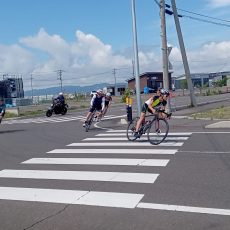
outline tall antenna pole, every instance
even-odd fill
[[[135,67],[135,75],[136,91],[137,103],[138,115],[142,114],[141,113],[141,105],[140,88],[140,84],[139,67],[138,51],[137,38],[136,22],[135,5],[135,0],[131,0],[132,6],[132,13],[133,31],[133,39],[134,49]]]
[[[191,79],[190,71],[189,67],[186,53],[183,39],[180,25],[178,16],[177,11],[175,0],[171,0],[171,4],[172,6],[175,23],[178,37],[181,52],[184,68],[186,77],[188,86],[190,93],[191,105],[192,107],[196,107],[197,106],[196,99],[194,93],[193,87]]]

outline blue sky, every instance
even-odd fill
[[[30,87],[29,79],[32,73],[35,88],[58,85],[56,70],[63,69],[63,84],[87,85],[104,82],[113,82],[112,70],[116,68],[117,80],[121,82],[132,76],[133,43],[132,30],[131,0],[54,0],[0,0],[0,74],[15,74],[23,77],[25,87]],[[176,0],[178,12],[185,16],[180,21],[191,72],[212,72],[230,70],[230,61],[228,62],[230,50],[230,21],[229,12],[230,0],[196,0],[190,1]],[[162,70],[159,8],[154,0],[136,0],[136,13],[140,67],[141,72]],[[166,15],[168,44],[173,47],[170,57],[173,67],[174,75],[179,75],[183,73],[183,69],[173,16]],[[187,16],[199,17],[179,9],[226,20],[226,22],[202,17],[202,19],[226,24],[228,26],[222,26],[195,20]],[[171,1],[165,2],[171,5]]]

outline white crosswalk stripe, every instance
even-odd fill
[[[177,151],[177,149],[137,149],[92,149],[85,149],[87,148],[81,149],[73,149],[67,148],[69,149],[55,149],[51,151],[47,152],[48,153],[55,153],[59,154],[62,153],[79,154],[84,153],[84,154],[88,153],[93,154],[131,154],[175,154]]]
[[[81,120],[81,121],[85,120],[85,116],[84,116],[78,115],[80,116],[58,116],[46,117],[28,118],[20,119],[4,120],[3,119],[2,124],[20,124],[39,123],[37,124],[44,123],[55,123],[71,121],[77,120]],[[108,115],[110,116],[106,116],[101,120],[107,120],[113,118],[117,118],[117,116],[113,115]]]
[[[148,146],[154,146],[149,143],[150,142],[143,142],[138,141],[134,142],[114,142],[96,143],[90,143],[90,146],[114,146],[118,147],[122,146],[131,147],[129,146],[135,147],[139,147],[139,146],[143,147]],[[165,146],[182,146],[183,144],[183,142],[164,142],[157,145],[154,147]],[[89,146],[89,143],[73,143],[68,145],[66,145],[71,147],[76,146],[81,147],[85,147]]]
[[[137,159],[111,158],[32,158],[32,159],[22,162],[24,164],[57,164],[86,165],[122,165],[141,166],[166,166],[169,161],[170,160],[154,159]]]
[[[102,181],[121,182],[144,183],[154,183],[157,178],[160,174],[144,173],[134,173],[112,172],[106,172],[84,171],[63,171],[35,170],[3,170],[1,171],[0,172],[0,177],[9,178],[23,178],[42,179],[75,180],[81,180]]]
[[[143,185],[148,184],[154,184],[159,176],[157,172],[159,168],[163,169],[170,162],[170,158],[178,151],[174,146],[182,146],[184,141],[188,139],[191,133],[170,133],[171,141],[164,142],[158,146],[151,145],[143,138],[144,142],[139,141],[133,142],[128,141],[125,136],[125,130],[113,131],[112,130],[99,134],[95,137],[87,138],[78,143],[70,143],[66,148],[60,149],[56,149],[46,152],[50,157],[38,158],[32,158],[20,163],[25,167],[29,165],[29,169],[5,169],[0,172],[0,178],[8,178],[28,180],[44,180],[87,181],[90,183],[100,181],[106,183],[130,183]],[[58,203],[87,205],[113,207],[128,208],[136,208],[145,194],[135,193],[135,191],[125,193],[98,191],[92,191],[92,187],[87,190],[70,190],[51,188],[33,188],[10,187],[0,187],[0,199],[26,201]],[[68,165],[82,166],[86,165],[88,169],[83,171],[77,170],[72,171],[31,169],[31,168],[45,165],[49,167],[56,165],[56,167]],[[112,166],[117,168],[115,171],[99,171],[98,167]],[[142,170],[154,167],[156,173],[147,173]],[[51,121],[59,122],[61,118],[57,119],[45,119]],[[129,167],[129,172],[123,171],[125,166]],[[78,154],[87,154],[88,157],[83,157]],[[97,166],[97,171],[93,171],[93,166]],[[122,157],[115,158],[113,154],[115,154]],[[71,156],[65,157],[66,154],[74,154]],[[72,119],[77,119],[80,117],[72,117]],[[164,155],[163,160],[159,157]],[[92,154],[98,157],[91,157]],[[37,118],[36,122],[41,122]],[[167,146],[167,148],[162,148],[162,146]],[[91,167],[92,171],[88,170]],[[102,157],[100,154],[104,154]]]

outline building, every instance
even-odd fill
[[[106,92],[110,92],[112,96],[119,96],[123,95],[127,87],[127,83],[118,83],[115,85],[109,85],[102,89]]]
[[[161,72],[145,72],[139,76],[140,78],[140,90],[142,94],[143,93],[146,86],[154,91],[155,91],[159,88],[163,88],[164,87],[163,82],[163,73]],[[129,88],[134,91],[136,90],[136,88],[135,77],[134,77],[127,80],[128,84],[128,88]],[[172,87],[171,76],[171,72],[169,72],[169,77],[168,75],[169,83],[169,89],[173,89],[170,87]]]
[[[194,88],[195,87],[208,87],[212,86],[215,81],[221,80],[225,77],[229,77],[230,75],[230,71],[226,71],[226,72],[205,73],[196,73],[190,74],[191,76],[191,80]],[[183,82],[186,78],[184,74],[183,75],[173,78],[173,82],[175,85],[176,89],[180,89],[184,88],[184,86]]]
[[[22,98],[24,97],[23,82],[22,78],[18,78],[8,77],[6,78],[5,78],[1,81],[0,82],[0,97],[9,98]]]

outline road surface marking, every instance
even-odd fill
[[[158,145],[152,145],[148,142],[142,142],[138,141],[134,142],[130,142],[126,141],[128,142],[122,142],[104,143],[73,143],[66,146],[71,146],[87,146],[85,147],[94,146],[114,146],[118,147],[123,146],[149,146],[155,147],[160,146],[182,146],[183,144],[183,142],[165,142],[161,143]]]
[[[168,133],[168,135],[172,135],[176,136],[180,135],[178,136],[188,136],[192,135],[192,132],[172,132]],[[127,130],[109,130],[105,132],[109,133],[120,133],[127,132]]]
[[[179,150],[175,149],[55,149],[46,153],[73,153],[75,154],[80,153],[101,154],[101,153],[104,154],[104,153],[109,154],[174,154]]]
[[[119,193],[107,192],[88,191],[74,190],[66,190],[50,189],[28,188],[4,187],[0,187],[0,199],[5,200],[29,201],[38,202],[62,203],[63,204],[74,204],[89,205],[110,207],[125,208],[135,208],[142,198],[143,198],[144,194]]]
[[[127,138],[125,137],[104,137],[100,138],[99,136],[99,138],[95,137],[96,138],[86,138],[82,140],[85,141],[127,141]],[[166,140],[174,141],[179,140],[186,140],[189,138],[187,137],[166,137],[165,141]]]
[[[53,171],[45,170],[5,170],[7,169],[0,171],[0,178],[24,178],[29,179],[27,178],[36,179],[44,179],[67,180],[72,180],[101,181],[118,182],[141,183],[154,183],[157,178],[160,174],[142,173],[133,173],[113,172],[109,172],[87,171],[57,171],[51,170]]]
[[[142,166],[166,166],[169,161],[170,160],[164,159],[133,159],[113,158],[33,158],[26,161],[22,162],[22,164],[71,164],[76,165],[74,164],[80,165],[78,164],[85,165],[121,165]]]
[[[196,213],[209,214],[222,215],[226,215],[230,216],[230,209],[221,209],[209,208],[199,207],[185,206],[173,205],[165,204],[147,203],[140,202],[137,206],[137,208],[151,209],[158,210],[176,211],[181,212],[187,212]]]

